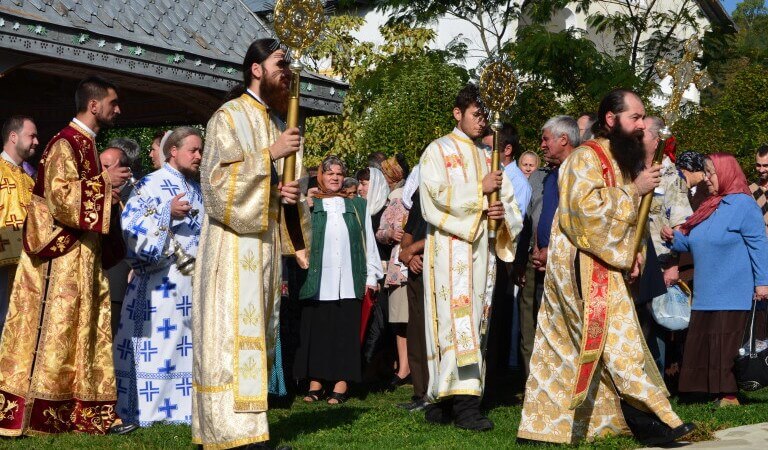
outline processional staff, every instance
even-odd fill
[[[312,45],[320,35],[324,25],[324,9],[322,0],[277,0],[274,9],[274,28],[279,40],[290,48],[290,69],[292,73],[286,124],[287,128],[299,127],[300,90],[301,72],[304,68],[301,60],[302,52]],[[297,252],[304,249],[305,245],[300,229],[298,211],[295,206],[283,205],[287,230],[294,248]],[[282,178],[283,185],[295,180],[296,155],[292,154],[284,158]]]
[[[500,131],[503,125],[500,118],[501,113],[511,107],[515,100],[517,94],[518,80],[513,68],[509,62],[499,58],[487,65],[481,75],[479,82],[480,97],[489,110],[489,120],[493,135],[493,147],[491,161],[491,171],[500,170]],[[495,239],[500,220],[489,219],[488,233],[490,239]],[[488,196],[489,205],[499,200],[498,188]]]
[[[491,128],[493,132],[493,146],[491,158],[491,171],[500,170],[500,131],[503,125],[500,117],[502,112],[510,108],[514,102],[517,94],[518,82],[517,77],[511,64],[506,60],[500,58],[491,62],[484,68],[479,81],[480,98],[489,110],[491,118]],[[480,346],[482,354],[486,353],[492,305],[492,295],[485,295],[483,303],[483,310],[480,322]],[[489,219],[488,230],[490,257],[492,261],[489,266],[491,273],[495,274],[495,264],[496,254],[494,242],[500,222],[499,220]],[[493,203],[499,201],[499,193],[498,188],[488,195],[489,206]]]
[[[706,71],[696,71],[695,59],[702,50],[698,37],[694,35],[687,40],[684,45],[684,53],[681,61],[676,65],[666,59],[655,63],[655,70],[662,79],[668,76],[672,76],[672,93],[663,113],[665,125],[659,132],[659,142],[653,158],[653,164],[661,164],[666,141],[672,136],[671,127],[679,118],[681,101],[684,93],[692,83],[700,92],[713,82]],[[634,241],[634,254],[638,253],[643,245],[646,228],[653,196],[653,190],[643,196],[639,210],[637,230]]]

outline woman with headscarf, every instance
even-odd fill
[[[314,402],[324,397],[323,381],[333,384],[328,400],[328,404],[340,404],[347,400],[348,381],[360,382],[361,378],[361,349],[359,335],[360,331],[361,301],[366,289],[376,290],[383,272],[375,244],[375,239],[370,216],[366,214],[366,202],[361,198],[347,198],[342,188],[346,167],[338,157],[331,155],[322,160],[317,178],[318,190],[314,195],[312,214],[312,237],[309,269],[302,273],[302,286],[298,297],[303,301],[300,328],[300,344],[295,356],[294,375],[296,379],[310,379],[309,391],[304,398],[304,402]]]
[[[664,239],[672,244],[673,251],[693,253],[695,268],[692,310],[684,352],[679,384],[679,392],[707,393],[716,399],[719,406],[739,405],[736,395],[738,391],[733,369],[753,301],[762,301],[768,297],[768,245],[762,213],[750,193],[746,179],[734,156],[723,153],[708,155],[704,163],[704,179],[711,194],[677,231],[665,226],[661,232]]]
[[[408,322],[408,302],[405,284],[407,280],[407,267],[398,260],[401,239],[403,235],[403,227],[408,217],[408,211],[402,203],[405,179],[408,175],[408,164],[400,155],[382,161],[382,171],[390,190],[387,207],[384,209],[376,235],[377,241],[391,249],[389,253],[380,255],[388,260],[385,266],[386,275],[384,284],[388,297],[388,318],[395,336],[397,355],[397,370],[390,382],[390,390],[398,386],[404,384],[410,373],[407,354],[406,326]]]

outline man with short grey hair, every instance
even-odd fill
[[[544,289],[544,274],[552,222],[559,202],[558,183],[558,171],[561,164],[581,142],[577,121],[571,116],[559,115],[549,119],[541,129],[541,148],[544,160],[549,164],[532,173],[528,180],[532,190],[531,203],[528,209],[515,260],[515,271],[518,275],[518,282],[522,287],[519,295],[520,339],[520,361],[523,371],[523,380],[527,379],[536,328],[536,319]]]
[[[141,152],[141,148],[137,141],[133,139],[125,137],[118,137],[110,140],[107,145],[107,148],[113,148],[121,150],[126,156],[128,161],[128,165],[131,169],[136,179],[140,179],[145,175],[145,171],[142,165],[140,154]]]

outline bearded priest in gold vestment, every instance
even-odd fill
[[[81,81],[76,93],[77,116],[51,140],[42,156],[23,233],[24,252],[20,258],[0,347],[0,435],[12,436],[73,431],[97,434],[126,431],[115,416],[116,389],[112,353],[109,291],[103,268],[117,261],[108,261],[108,255],[120,255],[109,246],[122,243],[113,191],[130,177],[130,169],[113,167],[102,171],[95,145],[96,132],[111,124],[120,111],[115,86],[104,79],[93,77]]]
[[[31,198],[34,181],[22,168],[22,163],[33,156],[38,145],[37,130],[36,125],[30,117],[17,115],[7,119],[2,127],[2,138],[3,148],[0,154],[0,333],[2,332],[8,308],[8,303],[16,269],[22,249],[22,227]]]
[[[281,274],[281,254],[296,253],[300,265],[304,265],[310,230],[306,205],[300,202],[290,230],[286,227],[287,208],[281,208],[281,199],[290,204],[296,204],[299,198],[298,182],[282,185],[277,182],[282,169],[282,158],[299,150],[300,140],[297,127],[283,131],[284,125],[277,116],[286,112],[290,74],[285,53],[274,39],[259,39],[250,46],[244,59],[244,93],[220,107],[208,123],[201,172],[201,184],[205,209],[194,279],[192,315],[193,368],[192,433],[194,443],[213,449],[232,448],[269,440],[267,416],[268,372],[272,367],[279,322]],[[296,157],[296,173],[301,174],[301,157]],[[302,240],[303,249],[295,243]]]
[[[634,254],[633,244],[641,196],[659,186],[661,165],[644,168],[643,134],[645,110],[639,97],[630,91],[614,90],[602,100],[593,130],[597,140],[588,141],[574,151],[561,166],[559,184],[560,200],[552,229],[542,303],[540,308],[518,438],[559,443],[572,443],[630,431],[645,445],[667,444],[691,432],[694,424],[684,424],[671,408],[666,388],[646,345],[638,322],[632,297],[624,273],[636,279],[643,257]]]
[[[478,88],[470,83],[458,94],[453,112],[457,125],[453,132],[434,141],[427,147],[420,161],[420,195],[423,215],[428,224],[424,255],[424,289],[427,361],[429,371],[428,398],[433,403],[425,412],[426,420],[433,423],[454,423],[457,427],[474,430],[489,430],[494,424],[478,410],[483,390],[484,364],[481,343],[484,331],[481,325],[488,314],[495,280],[495,254],[505,261],[512,262],[516,238],[522,228],[522,217],[510,180],[499,171],[490,171],[490,154],[475,144],[486,128],[486,114],[479,99]],[[489,240],[488,217],[500,220],[496,241]],[[500,201],[489,205],[486,195],[500,187]]]

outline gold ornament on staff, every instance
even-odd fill
[[[320,34],[324,25],[324,9],[322,0],[277,0],[274,9],[274,28],[279,40],[291,49],[291,59],[290,68],[292,75],[290,86],[290,93],[286,123],[287,128],[298,127],[300,91],[300,77],[303,66],[300,60],[303,51],[313,44]],[[282,183],[287,183],[295,180],[295,166],[296,158],[295,154],[285,157],[283,166]]]
[[[676,64],[666,59],[657,62],[654,67],[661,80],[668,76],[672,76],[672,91],[669,101],[662,111],[665,125],[658,133],[659,141],[653,160],[653,164],[662,164],[666,141],[672,136],[671,127],[680,117],[680,108],[684,92],[693,84],[700,92],[713,83],[707,71],[697,71],[695,60],[702,50],[698,37],[694,35],[687,40],[684,45],[684,53],[681,61]],[[634,254],[638,253],[642,247],[653,196],[653,190],[643,196],[640,207],[638,224],[634,242]]]
[[[506,60],[496,60],[485,67],[479,81],[479,90],[482,101],[488,107],[491,120],[490,126],[493,131],[493,146],[491,164],[491,171],[500,170],[500,131],[503,125],[500,118],[501,112],[511,107],[515,100],[517,94],[518,80],[513,68]],[[495,239],[500,220],[489,219],[488,233],[490,239]],[[489,205],[499,200],[499,193],[497,189],[488,196]]]

